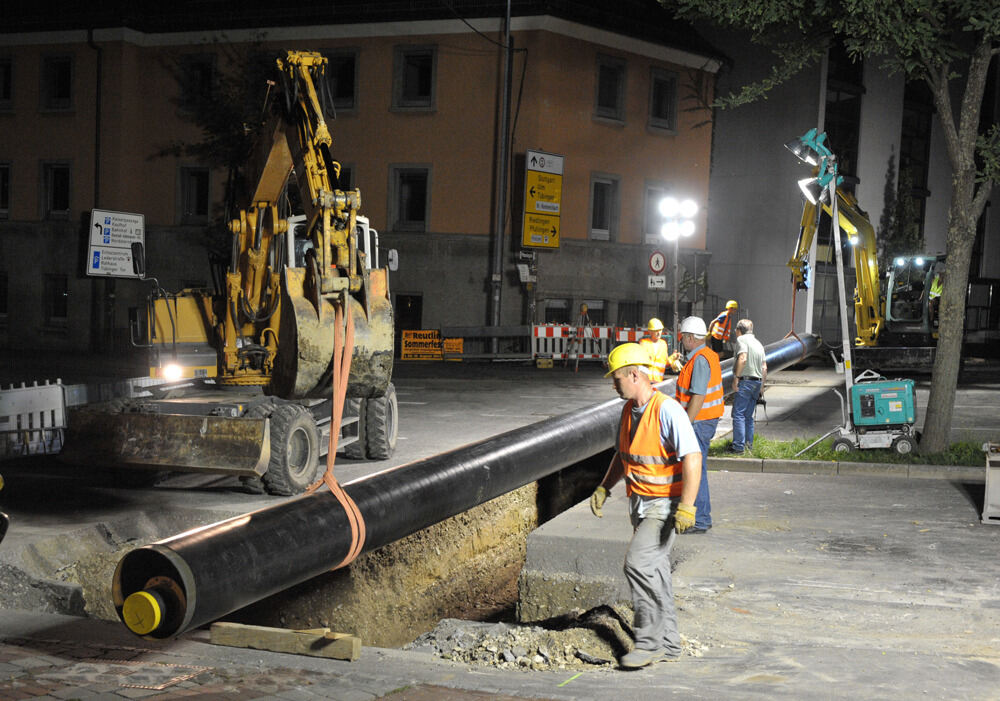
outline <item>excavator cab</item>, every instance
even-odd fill
[[[886,332],[895,335],[904,334],[914,339],[919,336],[925,339],[930,338],[933,330],[928,310],[929,294],[935,271],[943,264],[944,256],[900,256],[895,258],[886,274]]]

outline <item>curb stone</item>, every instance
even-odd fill
[[[822,461],[750,458],[735,458],[710,456],[708,460],[708,468],[716,471],[802,474],[882,476],[921,479],[940,479],[985,482],[985,468],[980,467],[956,465],[904,464],[837,461]]]

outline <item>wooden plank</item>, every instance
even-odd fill
[[[210,630],[210,640],[213,644],[354,661],[360,657],[361,649],[361,638],[347,634],[331,632],[328,628],[301,630],[293,630],[225,622],[213,623]]]

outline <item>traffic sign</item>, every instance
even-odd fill
[[[144,215],[95,209],[92,210],[86,274],[93,276],[139,278],[133,267],[131,247],[133,243],[144,244]]]
[[[650,256],[649,261],[649,266],[652,273],[658,275],[664,271],[666,262],[665,254],[658,250],[654,250]]]
[[[559,247],[559,239],[563,169],[564,161],[563,156],[539,151],[527,150],[525,158],[525,182],[524,205],[522,228],[522,246],[555,248]]]
[[[663,275],[648,275],[648,289],[666,289],[666,277]]]

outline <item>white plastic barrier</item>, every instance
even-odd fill
[[[58,453],[62,447],[66,425],[65,412],[65,389],[59,380],[54,384],[38,385],[15,387],[0,391],[0,457],[15,457],[39,454]]]

